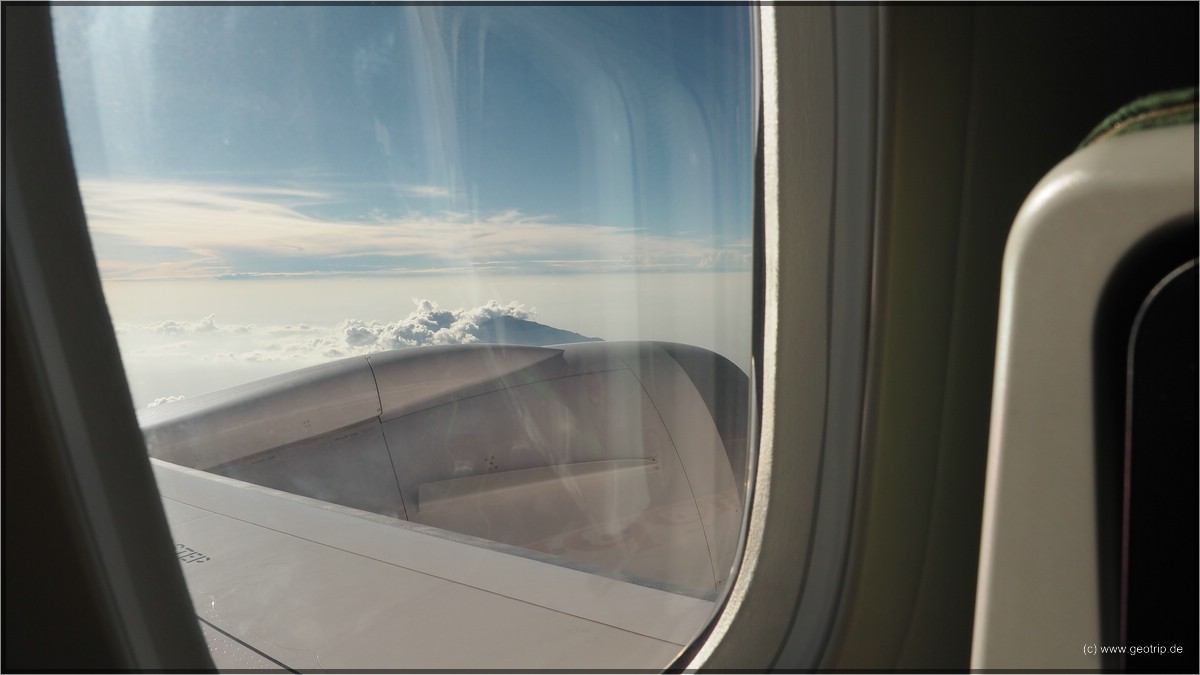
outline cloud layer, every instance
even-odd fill
[[[480,341],[481,330],[491,320],[506,317],[527,321],[532,319],[534,313],[515,301],[503,306],[493,300],[482,306],[470,309],[441,309],[436,302],[423,299],[413,299],[418,308],[402,320],[391,323],[369,322],[352,319],[345,320],[337,328],[342,343],[336,349],[376,351],[430,345],[467,344]]]
[[[312,216],[341,201],[336,194],[315,190],[194,183],[103,180],[81,180],[81,190],[103,277],[109,279],[183,278],[234,275],[323,274],[455,270],[543,272],[661,271],[711,269],[749,269],[749,243],[740,241],[720,249],[704,238],[673,237],[636,230],[563,222],[513,211],[485,215],[454,212],[397,216],[375,212],[354,219]],[[399,192],[436,192],[438,188],[400,185]]]
[[[335,325],[324,326],[299,323],[281,326],[220,324],[212,314],[197,321],[171,320],[142,325],[122,325],[117,328],[123,358],[132,384],[150,378],[157,388],[138,397],[150,402],[151,407],[182,399],[179,389],[160,391],[158,382],[177,379],[168,377],[172,370],[186,371],[201,366],[213,371],[227,370],[232,378],[219,386],[238,384],[236,374],[246,365],[257,365],[253,375],[239,381],[265,376],[262,367],[281,372],[339,358],[401,348],[483,342],[501,342],[525,344],[551,344],[594,339],[534,322],[534,311],[515,301],[503,305],[493,300],[474,308],[443,309],[435,301],[413,298],[416,308],[407,316],[391,323],[348,318]],[[202,392],[188,390],[188,396]]]

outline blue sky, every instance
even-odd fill
[[[746,7],[557,6],[359,7],[335,6],[266,7],[236,6],[56,6],[54,14],[69,126],[93,240],[105,279],[130,279],[427,272],[524,273],[745,270],[750,252],[752,114],[750,33]]]

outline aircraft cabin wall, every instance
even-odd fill
[[[4,633],[3,670],[166,669],[205,670],[212,665],[185,592],[182,570],[171,552],[172,543],[136,422],[77,193],[67,187],[76,184],[62,110],[56,70],[48,7],[5,6],[4,345],[4,614]]]
[[[822,665],[837,668],[968,668],[994,361],[1001,263],[1008,231],[1024,198],[1043,175],[1073,151],[1093,127],[1116,108],[1142,95],[1197,83],[1197,6],[1185,4],[1168,6],[1036,6],[916,7],[892,5],[880,8],[883,70],[880,200],[878,210],[876,341],[870,390],[866,470],[861,475],[857,530],[852,545],[853,571],[832,647]]]

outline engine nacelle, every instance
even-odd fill
[[[141,419],[150,454],[159,459],[304,496],[524,549],[523,554],[651,585],[712,598],[726,584],[736,548],[744,491],[748,383],[745,375],[725,358],[698,348],[675,344],[594,342],[551,347],[464,345],[407,349],[341,360],[148,410]]]

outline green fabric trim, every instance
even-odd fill
[[[1103,120],[1080,144],[1077,149],[1081,149],[1104,138],[1112,137],[1146,129],[1183,124],[1197,124],[1197,87],[1189,88],[1157,93],[1139,99],[1121,108]]]

